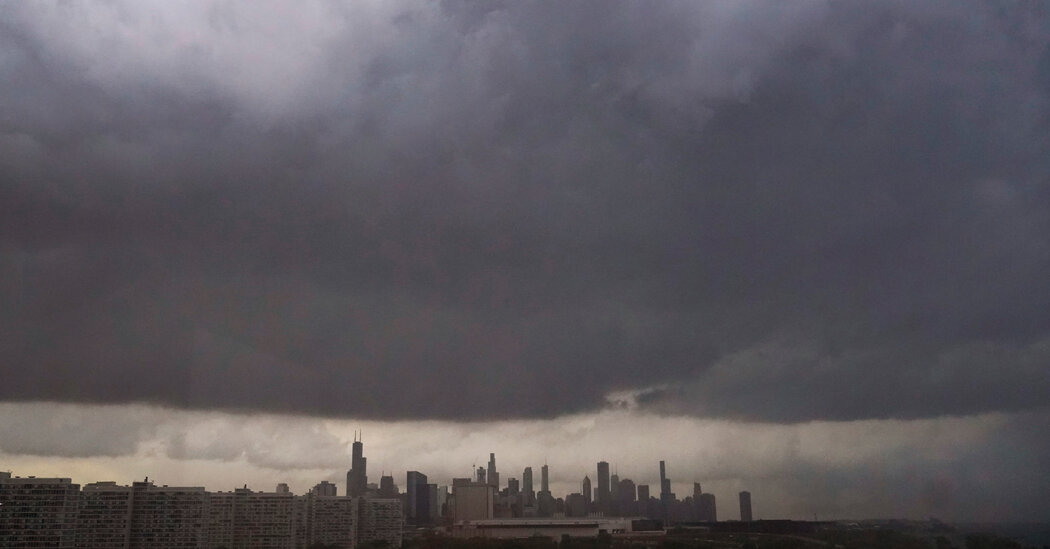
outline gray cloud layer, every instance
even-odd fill
[[[926,416],[1029,409],[1050,399],[1050,180],[1050,16],[1044,6],[990,3],[839,3],[485,4],[363,5],[316,3],[287,12],[202,4],[176,7],[11,4],[0,7],[0,361],[0,400],[147,401],[192,408],[258,409],[380,418],[551,416],[601,406],[608,392],[649,388],[638,401],[653,410],[780,421]]]

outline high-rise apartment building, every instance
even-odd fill
[[[82,489],[78,509],[76,528],[76,547],[81,548],[106,549],[126,549],[129,543],[131,508],[131,488],[127,486],[119,486],[114,482],[99,482],[85,485]]]
[[[66,478],[11,477],[5,474],[0,480],[0,547],[11,549],[50,547],[64,549],[74,548],[79,495],[79,485]]]
[[[196,547],[203,544],[206,538],[205,522],[207,501],[207,493],[203,487],[181,487],[157,486],[148,481],[132,483],[131,516],[131,524],[128,549],[162,549],[182,547]]]
[[[319,544],[332,545],[344,547],[355,547],[357,542],[357,501],[361,498],[355,498],[309,494],[300,505],[305,505],[306,511],[302,516],[305,520],[305,527],[298,530],[306,533],[307,545]]]
[[[358,503],[357,542],[362,545],[375,542],[386,542],[386,547],[397,548],[402,545],[402,535],[404,518],[401,509],[401,503],[398,499],[382,498],[359,498]]]
[[[309,492],[319,496],[333,497],[337,495],[337,487],[335,484],[328,481],[322,481],[313,487]]]
[[[747,491],[743,491],[739,493],[740,520],[744,522],[750,522],[754,519],[752,517],[751,494]]]

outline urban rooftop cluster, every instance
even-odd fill
[[[693,494],[681,500],[672,492],[664,461],[660,462],[660,488],[657,496],[651,495],[649,487],[611,473],[607,461],[597,463],[596,487],[586,475],[578,491],[556,499],[549,489],[549,466],[541,466],[539,488],[535,490],[532,467],[525,467],[520,480],[513,477],[502,483],[493,452],[486,467],[478,467],[471,478],[453,478],[450,486],[431,483],[423,472],[407,471],[404,493],[400,491],[392,476],[383,475],[378,484],[369,484],[362,442],[355,435],[345,489],[323,480],[303,495],[292,494],[287,484],[281,483],[271,492],[255,492],[246,486],[229,492],[209,492],[205,488],[157,486],[148,479],[125,486],[109,480],[80,486],[67,478],[19,477],[0,472],[0,546],[7,548],[54,547],[122,548],[215,547],[301,548],[323,545],[350,548],[369,543],[400,547],[405,532],[434,527],[462,537],[497,537],[511,524],[513,535],[549,533],[559,526],[574,534],[661,528],[664,523],[717,522],[716,496],[702,491],[699,483],[693,483]],[[752,521],[750,492],[739,493],[740,521]]]

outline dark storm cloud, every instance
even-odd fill
[[[656,410],[789,421],[931,415],[1029,409],[1050,397],[1045,371],[1050,355],[1050,154],[1050,23],[1043,7],[995,4],[603,4],[371,6],[314,4],[286,13],[239,13],[231,6],[166,8],[160,18],[128,6],[5,6],[0,29],[0,315],[3,400],[146,401],[197,408],[263,409],[336,415],[463,418],[553,415],[601,406],[610,390],[650,389],[638,401]]]

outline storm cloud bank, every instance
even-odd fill
[[[9,3],[0,8],[0,399],[9,401],[148,402],[187,408],[257,410],[390,419],[548,417],[607,406],[609,393],[627,393],[642,410],[780,422],[1024,412],[1050,400],[1050,12],[1040,3],[716,3],[428,4],[180,5],[113,2],[102,5]]]

